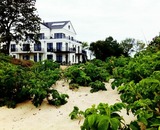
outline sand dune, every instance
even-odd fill
[[[74,106],[79,106],[80,110],[84,110],[89,107],[93,104],[98,104],[101,102],[111,104],[113,104],[120,101],[120,98],[116,89],[112,90],[110,86],[110,83],[106,83],[106,85],[107,91],[101,91],[94,93],[90,93],[90,88],[88,87],[80,87],[77,91],[73,91],[68,89],[68,83],[64,81],[61,80],[56,83],[57,84],[52,86],[59,91],[59,92],[68,94],[69,96],[68,103],[62,106],[58,107],[48,105],[46,101],[43,102],[41,106],[37,108],[29,101],[16,105],[18,106],[14,109],[9,109],[6,107],[1,107],[0,110],[0,130],[80,130],[80,127],[83,123],[83,119],[79,124],[79,120],[70,120],[69,114],[73,109]],[[127,117],[126,112],[125,110],[120,113],[125,117],[126,123],[128,123],[135,118],[133,115],[128,116]]]

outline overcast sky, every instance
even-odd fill
[[[90,43],[99,40],[104,40],[106,37],[111,36],[118,41],[123,40],[127,38],[133,38],[145,41],[151,41],[152,38],[159,34],[160,30],[160,0],[37,0],[36,5],[37,10],[39,15],[44,22],[61,21],[70,20],[76,31],[77,35],[76,39],[81,41]]]

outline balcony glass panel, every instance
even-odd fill
[[[41,44],[34,44],[34,51],[41,51]]]
[[[55,33],[54,36],[55,39],[60,39],[65,38],[65,34],[61,33]]]
[[[52,52],[53,50],[53,43],[47,43],[47,52]]]
[[[56,50],[58,51],[62,51],[62,44],[63,43],[59,42],[57,43],[56,44]]]

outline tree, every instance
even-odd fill
[[[106,41],[101,41],[101,40],[94,42],[90,44],[90,48],[89,48],[94,54],[97,59],[106,60],[107,57],[114,56],[119,56],[123,54],[124,54],[123,51],[123,50],[118,43],[118,42],[111,37],[109,37],[104,40]]]
[[[160,50],[160,35],[155,37],[154,37],[152,41],[150,42],[149,47],[154,47],[158,50]]]
[[[139,52],[144,49],[145,45],[145,43],[143,41],[137,40],[133,38],[126,38],[126,39],[121,41],[120,45],[123,50],[123,52],[125,56],[129,55],[133,55]]]
[[[120,45],[123,49],[123,52],[126,54],[130,54],[131,53],[131,49],[133,46],[133,42],[134,44],[135,39],[130,38],[126,38],[126,39],[121,41]]]
[[[140,40],[136,40],[133,44],[133,46],[131,50],[131,51],[135,53],[135,54],[143,50],[145,46],[145,43],[144,42]]]
[[[7,44],[6,45],[3,49],[6,54],[9,54],[9,49],[11,41],[14,41],[18,43],[19,40],[25,39],[29,32],[34,34],[40,30],[40,25],[39,27],[40,20],[39,16],[34,12],[36,11],[35,4],[35,0],[1,0],[0,5],[0,44],[3,43]]]

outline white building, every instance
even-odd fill
[[[82,54],[83,56],[82,49],[82,43],[76,40],[75,41],[76,33],[70,21],[61,21],[59,22],[45,22],[40,25],[41,29],[40,28],[39,39],[40,43],[35,43],[35,42],[31,40],[32,34],[28,35],[26,40],[25,41],[21,41],[17,44],[13,42],[11,43],[10,50],[10,55],[14,56],[15,58],[22,59],[37,61],[45,60],[46,59],[51,59],[60,63],[68,64],[72,64],[81,62],[83,61]]]

